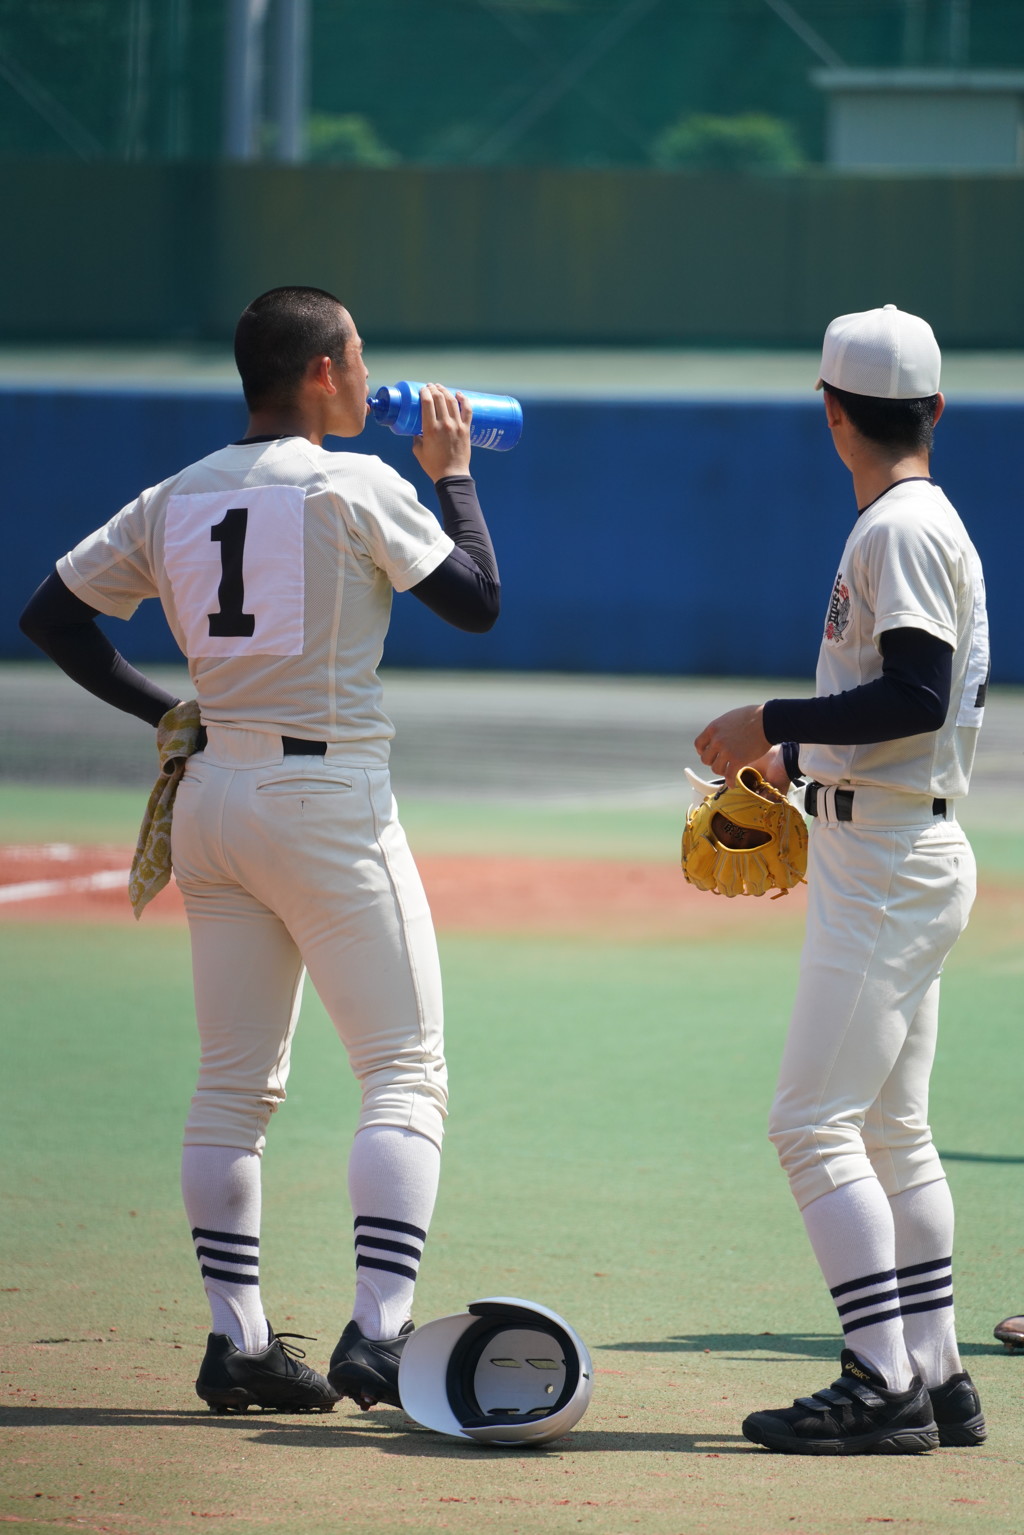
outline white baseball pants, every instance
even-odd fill
[[[798,989],[782,1060],[769,1131],[800,1208],[841,1185],[875,1175],[888,1196],[945,1177],[928,1125],[928,1090],[936,1043],[940,973],[945,959],[968,920],[975,893],[976,871],[973,852],[957,821],[933,816],[930,799],[857,789],[854,801],[855,821],[814,820],[810,837],[807,926]]]
[[[185,1143],[226,1146],[261,1153],[269,1116],[284,1100],[292,1039],[306,970],[334,1023],[363,1091],[359,1128],[385,1124],[416,1131],[440,1146],[447,1099],[440,973],[434,931],[425,893],[398,818],[386,767],[354,764],[349,747],[329,747],[326,756],[283,756],[280,736],[210,726],[208,749],[189,760],[174,806],[171,857],[189,920],[201,1055],[198,1083],[186,1124]]]

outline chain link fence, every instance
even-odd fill
[[[611,166],[673,163],[703,168],[789,168],[823,158],[824,100],[809,78],[815,66],[1018,67],[1024,64],[1024,22],[1020,0],[447,0],[390,0],[383,6],[360,0],[31,0],[0,0],[0,155],[141,161],[202,161],[230,154],[226,97],[236,87],[251,97],[245,156],[364,164]],[[281,119],[291,45],[298,44],[294,89],[302,130],[295,142]],[[231,76],[240,40],[252,46],[248,79]]]

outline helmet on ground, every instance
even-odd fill
[[[540,1445],[566,1434],[582,1418],[591,1398],[593,1369],[587,1348],[565,1320],[546,1307],[519,1298],[491,1297],[470,1303],[465,1312],[431,1321],[410,1334],[400,1357],[399,1393],[404,1411],[423,1426],[461,1438],[497,1445]]]

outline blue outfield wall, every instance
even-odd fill
[[[525,402],[526,431],[512,453],[476,452],[473,465],[500,561],[504,613],[490,636],[466,636],[447,627],[408,594],[397,597],[384,661],[395,666],[798,677],[812,674],[826,602],[854,508],[847,474],[835,456],[817,397],[804,402]],[[188,394],[71,392],[0,390],[5,558],[0,576],[0,654],[9,660],[37,654],[16,628],[20,607],[57,557],[142,489],[242,433],[245,415],[239,399]],[[938,430],[934,472],[970,528],[987,570],[996,682],[1024,684],[1024,627],[1020,589],[1020,555],[1024,500],[1018,446],[1024,432],[1024,403],[951,403]],[[103,621],[119,648],[136,662],[178,660],[179,655],[156,603],[146,602],[130,625]],[[379,454],[414,481],[427,505],[434,505],[432,489],[413,460],[409,443],[370,423],[359,441],[331,446]]]

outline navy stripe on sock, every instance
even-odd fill
[[[195,1252],[198,1258],[206,1257],[219,1261],[235,1263],[252,1267],[259,1267],[259,1257],[232,1253],[221,1249],[210,1248],[205,1246],[198,1246]]]
[[[837,1307],[837,1312],[841,1317],[849,1312],[897,1300],[901,1292],[894,1288],[890,1290],[871,1294],[859,1300],[851,1301]]]
[[[231,1245],[242,1245],[259,1248],[259,1238],[199,1228],[192,1228],[192,1235],[194,1239],[200,1238],[213,1240]]]
[[[830,1293],[833,1298],[857,1290],[884,1283],[893,1283],[896,1278],[896,1270],[889,1270],[846,1282],[830,1289]]]
[[[903,1305],[900,1313],[904,1315],[953,1307],[953,1298],[951,1294],[947,1296]]]
[[[362,1216],[356,1216],[354,1223],[354,1230],[363,1225],[403,1233],[417,1238],[425,1244],[427,1232],[412,1224],[388,1219]]]
[[[901,1309],[898,1307],[891,1311],[876,1313],[847,1322],[843,1322],[843,1330],[845,1335],[863,1327],[895,1319],[899,1319],[902,1314]]]
[[[201,1267],[201,1273],[204,1278],[209,1278],[228,1281],[236,1284],[251,1285],[255,1286],[259,1284],[258,1276],[246,1274],[238,1274],[214,1268],[202,1262]]]
[[[422,1249],[384,1239],[357,1235],[355,1239],[356,1247],[373,1247],[404,1255],[418,1261],[422,1258]]]
[[[936,1279],[913,1285],[901,1285],[898,1292],[901,1300],[905,1297],[937,1290],[951,1288],[951,1275],[943,1278]]]
[[[912,1277],[916,1275],[926,1273],[932,1270],[951,1266],[952,1258],[948,1257],[905,1267],[896,1270],[896,1279],[900,1279]]]
[[[417,1271],[406,1266],[391,1262],[357,1255],[356,1260],[356,1269],[363,1267],[390,1272],[407,1278],[415,1282],[418,1276]]]

